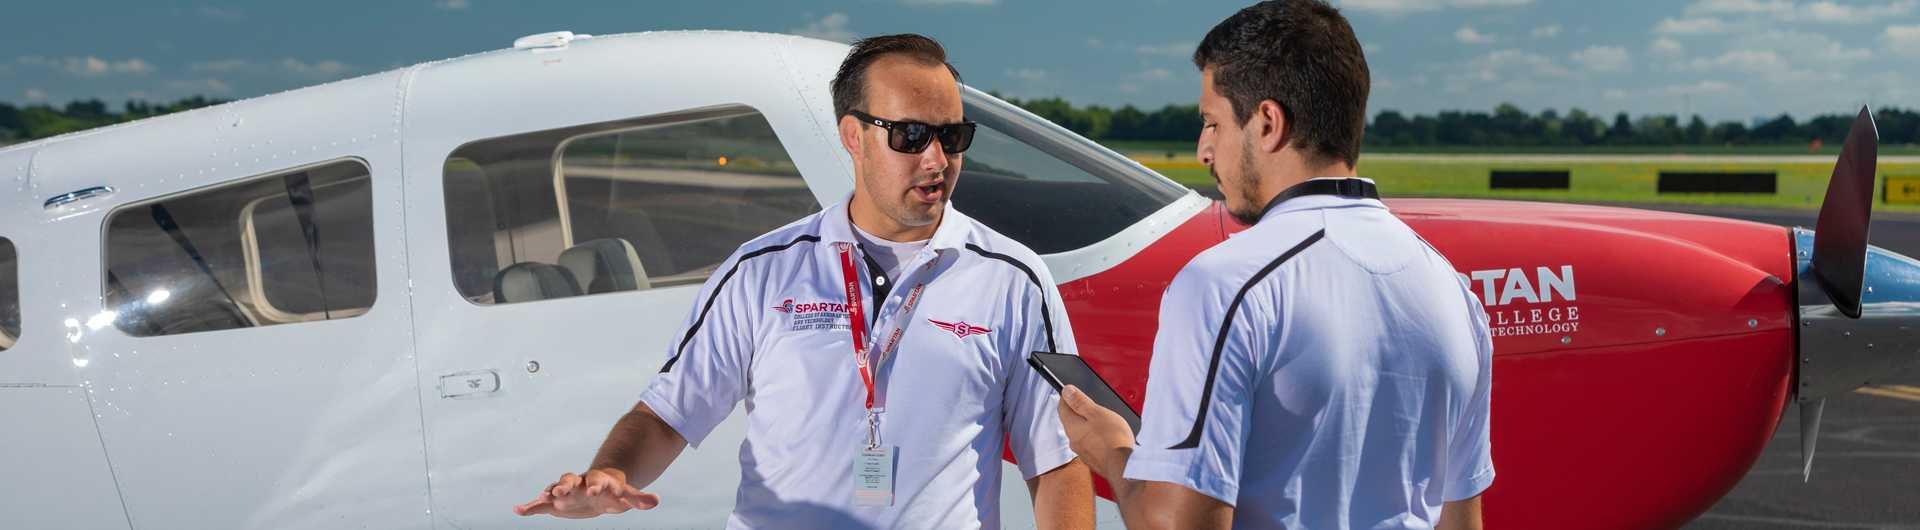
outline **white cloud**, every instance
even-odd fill
[[[1818,72],[1795,69],[1790,61],[1774,50],[1746,49],[1736,49],[1711,58],[1704,57],[1696,58],[1685,64],[1684,70],[1689,69],[1697,72],[1730,71],[1759,77],[1772,82],[1804,81],[1818,79],[1831,79],[1841,76],[1836,72]]]
[[[1134,49],[1138,54],[1147,56],[1184,57],[1190,56],[1195,50],[1197,46],[1196,42],[1184,41],[1186,42],[1172,42],[1155,45],[1139,45]]]
[[[1702,95],[1729,92],[1733,87],[1727,83],[1715,80],[1705,80],[1690,84],[1670,85],[1661,90],[1665,93],[1671,95]]]
[[[1619,89],[1608,89],[1603,92],[1602,97],[1607,100],[1625,100],[1629,95],[1626,91]]]
[[[1650,48],[1653,54],[1665,57],[1677,57],[1683,54],[1685,49],[1683,45],[1679,41],[1666,37],[1660,37],[1651,42]]]
[[[1522,6],[1531,4],[1531,0],[1341,0],[1340,7],[1346,10],[1393,15],[1441,10],[1451,8],[1497,8]]]
[[[87,77],[96,77],[114,74],[144,75],[154,71],[154,67],[142,59],[136,58],[117,61],[103,59],[93,56],[60,58],[56,60],[33,56],[19,58],[23,64],[53,66],[72,75]]]
[[[205,95],[209,94],[218,95],[230,94],[232,90],[231,85],[221,79],[207,78],[205,79],[179,80],[169,81],[163,84],[167,89],[185,95]]]
[[[30,102],[43,102],[47,100],[47,93],[42,90],[35,88],[28,88],[23,92],[24,99]]]
[[[1885,30],[1882,36],[1882,40],[1891,52],[1910,57],[1920,57],[1920,25],[1890,25]]]
[[[849,17],[845,13],[835,12],[809,22],[804,26],[789,30],[790,32],[798,35],[845,43],[849,43],[856,39],[856,35],[848,29]]]
[[[1486,44],[1495,41],[1493,36],[1481,33],[1471,26],[1463,26],[1454,32],[1454,38],[1461,43],[1472,44]]]
[[[998,0],[904,0],[904,4],[911,6],[936,6],[957,5],[986,6],[995,5]]]
[[[1806,18],[1821,22],[1848,24],[1866,23],[1890,17],[1904,16],[1915,11],[1916,6],[1920,6],[1920,1],[1912,0],[1902,0],[1880,5],[1858,6],[1840,4],[1826,0],[1822,0],[1802,6],[1800,12]]]
[[[1625,48],[1609,46],[1594,46],[1572,53],[1570,57],[1575,62],[1579,63],[1588,70],[1596,72],[1623,72],[1631,70],[1632,65],[1631,56]]]
[[[1105,46],[1105,42],[1098,38],[1089,37],[1085,41],[1086,47],[1093,49],[1100,49]]]
[[[1700,0],[1688,6],[1685,11],[1690,14],[1708,13],[1717,14],[1780,14],[1793,12],[1794,6],[1793,2],[1788,0]]]
[[[1523,91],[1538,87],[1539,79],[1564,80],[1573,77],[1573,72],[1546,56],[1515,49],[1502,49],[1473,59],[1466,64],[1457,66],[1446,80],[1446,91],[1462,94],[1482,85],[1498,85],[1506,89]]]
[[[227,59],[221,60],[198,62],[191,63],[189,66],[189,71],[200,72],[229,72],[239,70],[248,67],[249,63],[245,60],[241,59]]]
[[[1537,38],[1550,38],[1559,35],[1563,29],[1559,24],[1550,24],[1550,25],[1534,28],[1530,33],[1531,36]]]
[[[1786,30],[1782,31],[1769,31],[1748,35],[1735,41],[1741,48],[1773,50],[1791,58],[1821,66],[1832,66],[1862,61],[1872,58],[1871,50],[1864,48],[1849,48],[1824,34]]]
[[[469,8],[470,4],[468,0],[434,0],[433,5],[436,9],[454,11],[465,10]]]
[[[1920,0],[1892,0],[1886,3],[1866,5],[1838,3],[1832,0],[1818,0],[1799,4],[1792,0],[1699,0],[1687,6],[1684,11],[1687,15],[1723,15],[1748,18],[1767,17],[1790,22],[1804,22],[1808,21],[1845,24],[1860,24],[1913,13],[1920,4]]]
[[[1147,81],[1165,81],[1173,78],[1174,73],[1165,68],[1153,68],[1133,74],[1135,78]]]
[[[1666,18],[1656,25],[1655,33],[1678,35],[1697,35],[1723,33],[1727,30],[1726,24],[1718,18],[1706,17],[1680,19]]]
[[[1008,77],[1019,80],[1032,82],[1046,80],[1049,76],[1048,72],[1044,70],[1032,68],[1009,69],[1005,73]]]
[[[202,5],[197,8],[197,12],[202,16],[211,19],[227,21],[237,21],[245,18],[245,14],[237,9],[230,9],[213,6]]]
[[[348,66],[338,61],[332,60],[324,60],[313,63],[308,63],[292,58],[285,58],[279,64],[280,68],[287,73],[313,78],[330,78],[337,77],[349,70]]]

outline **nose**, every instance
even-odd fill
[[[917,155],[919,160],[921,170],[925,173],[943,173],[950,164],[949,156],[945,153],[938,139],[932,141]]]
[[[1196,144],[1196,157],[1201,164],[1211,166],[1213,155],[1213,146],[1212,129],[1204,129],[1199,139]]]

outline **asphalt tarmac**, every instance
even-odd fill
[[[1894,529],[1920,530],[1920,366],[1890,377],[1865,390],[1830,399],[1826,406],[1811,477],[1802,483],[1798,407],[1790,404],[1773,439],[1741,482],[1706,513],[1682,527],[1687,530]],[[1615,205],[1733,218],[1785,226],[1814,227],[1816,211],[1662,205]],[[1870,244],[1908,256],[1920,257],[1920,215],[1877,213],[1870,232]],[[1197,190],[1218,199],[1217,189]],[[1645,480],[1661,480],[1651,469]]]

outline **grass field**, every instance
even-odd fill
[[[1484,160],[1473,157],[1383,157],[1370,159],[1363,154],[1358,170],[1360,175],[1376,180],[1384,196],[1409,196],[1485,198],[1571,202],[1674,203],[1726,206],[1809,209],[1818,208],[1824,196],[1833,163],[1788,161],[1688,162],[1653,160],[1611,160],[1532,161]],[[1658,174],[1663,171],[1777,171],[1778,192],[1773,195],[1718,193],[1657,194]],[[1489,171],[1497,169],[1524,170],[1569,170],[1570,190],[1489,190]],[[1214,186],[1210,173],[1190,155],[1169,159],[1161,155],[1133,155],[1135,159],[1179,183],[1197,187]],[[1880,163],[1881,175],[1920,177],[1920,163]],[[1882,204],[1879,185],[1875,187],[1876,210],[1920,212],[1920,204]]]
[[[1550,154],[1583,155],[1706,155],[1713,156],[1736,155],[1819,155],[1834,156],[1838,154],[1839,144],[1830,144],[1817,151],[1811,151],[1804,145],[1728,146],[1603,146],[1581,147],[1551,146],[1525,147],[1478,147],[1456,146],[1414,147],[1366,147],[1364,153],[1391,154]],[[1164,157],[1168,152],[1178,156],[1191,156],[1194,150],[1193,141],[1114,141],[1101,142],[1111,149],[1136,157]],[[1920,145],[1881,145],[1879,151],[1881,156],[1920,156]]]

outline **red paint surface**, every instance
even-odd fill
[[[1501,280],[1493,300],[1484,300],[1495,327],[1578,323],[1578,329],[1495,337],[1493,441],[1498,478],[1486,497],[1488,528],[1675,528],[1707,509],[1737,483],[1765,447],[1788,400],[1793,364],[1791,254],[1788,231],[1779,227],[1727,219],[1607,207],[1499,201],[1404,199],[1388,201],[1391,209],[1450,260],[1459,272],[1520,269],[1537,296],[1540,266],[1561,279],[1562,266],[1573,267],[1574,298],[1500,300],[1509,286]],[[1136,409],[1141,405],[1161,294],[1176,272],[1197,254],[1243,228],[1216,204],[1108,272],[1060,285],[1082,354]],[[1476,296],[1486,297],[1485,281],[1470,282]]]

